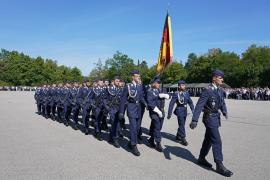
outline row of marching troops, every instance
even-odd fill
[[[51,118],[63,122],[66,126],[71,125],[77,130],[79,126],[79,113],[81,113],[84,132],[87,136],[90,132],[89,125],[94,126],[94,137],[100,141],[104,140],[101,131],[103,130],[109,132],[109,143],[120,149],[119,138],[123,138],[122,130],[126,128],[125,123],[125,113],[129,121],[129,141],[128,146],[131,152],[136,156],[141,156],[136,144],[142,144],[142,129],[141,125],[143,116],[147,109],[151,120],[151,124],[149,130],[149,137],[148,142],[150,146],[161,153],[163,149],[161,142],[162,137],[161,132],[165,116],[165,100],[171,98],[167,114],[167,119],[171,118],[172,114],[176,115],[178,122],[178,126],[175,141],[185,146],[189,145],[186,140],[185,125],[187,114],[187,106],[189,106],[193,115],[189,128],[193,129],[196,127],[201,112],[204,111],[203,119],[206,129],[205,137],[202,146],[198,160],[198,164],[212,169],[212,165],[205,159],[211,147],[213,152],[217,172],[225,176],[231,176],[233,173],[225,168],[223,164],[222,145],[221,138],[219,133],[220,121],[220,110],[226,118],[228,117],[227,110],[222,89],[219,87],[223,82],[224,72],[217,70],[213,71],[212,77],[212,83],[202,93],[197,103],[195,108],[189,94],[185,89],[185,83],[182,79],[178,81],[178,91],[171,93],[167,93],[165,89],[161,87],[161,81],[158,76],[154,77],[147,87],[142,85],[139,70],[133,70],[131,74],[132,82],[126,84],[117,76],[113,78],[110,85],[105,85],[101,79],[95,80],[91,88],[89,82],[85,82],[81,85],[76,82],[72,84],[68,83],[49,86],[49,85],[44,86],[37,89],[35,95],[37,106],[38,114],[42,114],[46,118]]]

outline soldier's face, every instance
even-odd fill
[[[155,84],[154,82],[154,86],[157,90],[158,89],[161,87],[161,84],[156,82]]]
[[[135,74],[132,76],[132,80],[136,82],[137,83],[139,83],[141,78],[139,74]]]
[[[103,81],[98,81],[98,86],[103,86]]]
[[[185,84],[180,84],[179,87],[180,90],[185,90],[186,88]]]
[[[217,85],[219,86],[223,84],[223,78],[220,76],[214,76],[213,78],[213,82]]]
[[[120,80],[119,79],[115,79],[114,81],[114,85],[118,87],[120,86]]]

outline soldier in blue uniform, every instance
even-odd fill
[[[63,108],[64,107],[63,100],[64,99],[63,94],[63,84],[61,83],[59,83],[55,91],[56,97],[56,104],[57,120],[60,122],[62,122]]]
[[[159,77],[155,77],[152,81],[151,83],[151,87],[147,90],[147,101],[149,109],[149,115],[151,119],[150,133],[150,139],[148,140],[151,146],[151,147],[155,147],[156,151],[163,152],[163,149],[161,145],[161,130],[165,114],[164,109],[164,105],[163,100],[165,99],[169,99],[169,94],[164,93],[160,92],[161,85],[161,81]]]
[[[45,112],[44,116],[47,120],[50,116],[50,110],[51,110],[50,106],[51,98],[50,85],[48,85],[50,84],[46,85],[46,87],[43,92],[44,92],[44,112]]]
[[[204,111],[203,118],[203,122],[206,128],[205,136],[200,153],[198,161],[198,164],[211,168],[213,166],[205,159],[211,147],[213,152],[214,160],[216,164],[216,171],[220,174],[230,178],[233,174],[230,170],[226,169],[222,162],[223,162],[222,145],[221,136],[220,138],[219,128],[221,124],[220,121],[220,111],[227,120],[228,116],[227,109],[224,99],[224,93],[220,86],[223,82],[224,74],[221,70],[215,70],[212,74],[212,83],[202,93],[197,103],[195,108],[190,126],[191,130],[192,129],[196,128],[197,124],[201,111]]]
[[[42,99],[41,94],[42,93],[41,90],[42,92],[42,87],[38,87],[35,92],[34,98],[35,98],[37,106],[37,114],[39,114],[40,116],[41,112],[41,106],[42,102],[41,104]]]
[[[45,90],[46,92],[46,87],[48,86],[44,85],[43,86],[41,89],[40,93],[41,101],[40,100],[41,106],[41,115],[45,117],[46,114],[45,109],[46,95]]]
[[[84,125],[84,131],[85,135],[88,135],[89,133],[89,120],[90,112],[92,108],[91,103],[92,105],[93,97],[93,92],[91,88],[90,89],[90,85],[89,81],[85,81],[83,84],[83,86],[79,94],[80,94],[81,99],[81,103],[80,103],[82,107],[82,121]]]
[[[63,99],[64,111],[64,123],[67,127],[69,125],[69,121],[71,113],[72,108],[72,104],[73,98],[71,91],[71,86],[69,82],[68,81],[62,91],[63,95]]]
[[[81,102],[80,91],[81,87],[80,89],[79,84],[78,82],[74,82],[72,90],[71,89],[72,95],[72,118],[74,126],[74,129],[78,130],[78,116],[81,108],[80,103]]]
[[[100,78],[97,82],[97,86],[92,88],[93,94],[93,100],[91,105],[92,105],[94,117],[94,124],[95,132],[94,136],[100,141],[102,141],[103,140],[101,134],[101,125],[102,119],[104,115],[103,114],[103,107],[104,109],[103,99],[105,94],[103,86],[104,85],[102,80]]]
[[[139,85],[140,77],[140,72],[137,70],[133,70],[132,73],[132,82],[127,84],[123,91],[121,102],[120,101],[119,119],[123,119],[124,118],[125,110],[125,106],[127,102],[127,108],[126,106],[127,111],[127,115],[129,119],[130,131],[130,142],[128,145],[131,150],[132,153],[136,156],[140,156],[140,152],[138,150],[137,145],[138,141],[137,140],[140,127],[141,109],[141,102],[145,104],[146,106],[146,102],[144,98],[144,94],[143,89],[141,85]]]
[[[187,103],[193,113],[194,107],[193,102],[189,94],[185,89],[185,81],[181,80],[179,81],[178,82],[178,91],[176,91],[173,95],[172,93],[172,98],[169,105],[168,114],[167,119],[170,119],[173,111],[174,106],[176,103],[176,109],[175,107],[174,113],[177,117],[178,121],[178,130],[176,136],[176,142],[178,142],[183,145],[187,147],[188,143],[186,140],[185,125],[187,114]]]
[[[120,87],[120,79],[117,75],[116,77],[114,77],[112,81],[112,85],[107,88],[107,97],[104,102],[106,111],[107,112],[110,119],[110,121],[112,125],[110,131],[110,135],[109,142],[113,144],[116,148],[119,148],[120,146],[118,141],[120,130],[121,132],[120,126],[119,117],[119,109],[120,101],[122,93],[122,89]]]
[[[57,88],[56,89],[56,84],[53,84],[50,90],[51,91],[50,95],[51,93],[51,105],[50,103],[51,109],[51,114],[52,116],[51,115],[52,120],[55,120],[56,118],[56,110],[57,96],[56,92]]]

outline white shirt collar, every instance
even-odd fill
[[[217,85],[216,86],[213,82],[212,84],[215,90],[218,88]]]

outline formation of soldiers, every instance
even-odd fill
[[[136,156],[140,156],[140,152],[136,144],[142,144],[142,120],[144,113],[148,110],[151,120],[151,124],[149,128],[149,137],[148,142],[150,147],[155,148],[158,152],[163,152],[163,148],[161,144],[162,137],[161,132],[165,116],[165,100],[171,99],[168,110],[167,119],[171,118],[173,112],[176,115],[178,122],[178,129],[174,140],[185,146],[189,145],[186,139],[185,127],[187,112],[187,106],[189,106],[193,114],[192,121],[189,128],[193,129],[196,127],[200,113],[204,111],[203,121],[205,125],[206,129],[205,139],[203,143],[198,161],[199,165],[211,168],[212,166],[205,158],[212,146],[212,148],[217,172],[225,176],[232,176],[232,172],[226,169],[223,164],[222,149],[221,140],[218,129],[220,125],[220,110],[225,117],[227,117],[227,110],[222,90],[218,87],[223,81],[224,74],[218,70],[213,72],[213,82],[203,92],[195,108],[188,92],[185,88],[185,81],[179,80],[178,84],[178,91],[172,93],[168,93],[162,87],[160,78],[156,76],[151,82],[149,86],[142,86],[140,73],[137,69],[131,72],[131,83],[126,84],[117,76],[112,79],[110,84],[97,78],[90,87],[90,81],[86,81],[81,84],[76,82],[72,83],[45,85],[36,89],[35,98],[37,105],[37,113],[48,119],[49,118],[62,123],[67,126],[71,126],[75,129],[79,129],[81,125],[78,116],[82,115],[81,121],[85,135],[90,134],[90,126],[94,128],[93,136],[101,142],[104,138],[102,131],[109,133],[109,143],[120,149],[119,138],[123,138],[123,132],[126,128],[125,119],[125,114],[127,114],[129,127],[129,141],[128,146],[131,152]]]

